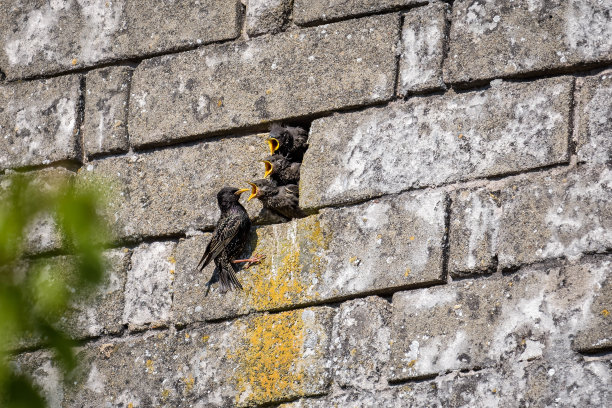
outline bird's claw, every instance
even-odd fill
[[[264,255],[258,254],[254,254],[251,258],[232,261],[232,263],[246,263],[246,264],[243,269],[247,269],[254,264],[256,264],[266,258],[266,256]]]

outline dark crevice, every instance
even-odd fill
[[[449,271],[450,248],[451,218],[452,198],[447,194],[445,198],[444,205],[444,234],[441,245],[442,245],[442,278],[444,281],[448,281]]]
[[[536,80],[551,78],[555,78],[568,75],[584,74],[594,70],[603,70],[612,67],[609,61],[598,61],[598,62],[578,64],[573,66],[548,69],[544,69],[527,72],[521,72],[474,80],[451,82],[450,83],[455,90],[467,91],[485,85],[496,79],[501,79],[508,82],[532,82]]]
[[[568,123],[568,154],[568,161],[572,157],[576,156],[577,148],[577,135],[575,135],[575,129],[576,115],[578,115],[577,102],[577,94],[576,96],[577,89],[576,78],[574,78],[572,82],[570,93],[570,105]]]
[[[311,21],[300,23],[296,23],[296,26],[300,28],[316,27],[317,26],[330,24],[344,21],[356,19],[373,16],[381,16],[398,12],[405,12],[428,4],[429,0],[423,0],[407,5],[390,5],[381,9],[368,11],[347,15],[315,19]]]
[[[405,19],[405,15],[401,15],[399,21],[399,33],[398,46],[400,49],[396,51],[395,60],[395,67],[394,86],[393,95],[397,98],[401,98],[400,91],[400,71],[401,57],[403,49],[403,28]]]
[[[76,137],[77,145],[78,145],[77,149],[81,156],[81,161],[82,163],[86,162],[86,156],[83,126],[84,125],[85,111],[86,83],[86,76],[82,75],[80,78],[79,91],[78,103],[77,110],[77,120],[75,124]]]
[[[514,171],[510,171],[503,174],[483,177],[483,179],[488,180],[494,181],[501,180],[505,179],[509,177],[524,174],[538,173],[547,171],[558,168],[567,168],[570,160],[566,158],[566,160],[551,164],[533,167],[531,168]]]
[[[485,269],[462,270],[458,271],[452,271],[451,276],[453,281],[471,280],[475,278],[483,277],[487,277],[496,274],[498,271],[498,256],[494,255],[491,259],[490,265]]]
[[[388,382],[391,385],[400,386],[398,385],[412,384],[428,382],[436,378],[441,374],[437,373],[431,374],[424,374],[419,376],[415,376],[407,379],[389,379]]]
[[[69,160],[59,160],[45,164],[25,166],[16,168],[8,169],[4,169],[7,170],[18,173],[27,173],[41,170],[58,168],[62,168],[72,172],[76,172],[82,165],[81,161]]]

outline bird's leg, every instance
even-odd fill
[[[245,267],[243,268],[247,269],[252,265],[258,263],[262,260],[266,258],[266,256],[264,255],[256,254],[250,258],[230,261],[233,263],[246,263]]]

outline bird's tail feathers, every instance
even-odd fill
[[[233,267],[231,264],[223,262],[219,265],[221,270],[219,275],[220,279],[220,290],[222,294],[234,288],[244,290],[241,284],[238,280]]]

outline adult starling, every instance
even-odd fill
[[[303,128],[299,127],[284,126],[277,124],[273,124],[270,129],[270,136],[267,140],[272,155],[276,153],[280,154],[292,162],[301,162],[303,158],[304,153],[308,146],[307,140],[308,136],[306,132]]]
[[[305,215],[299,207],[298,185],[290,184],[277,187],[273,181],[266,179],[260,179],[249,183],[251,186],[251,195],[249,196],[248,201],[254,198],[258,198],[262,203],[265,208],[277,213],[289,219],[294,218],[304,217]]]
[[[265,164],[265,171],[264,178],[269,177],[279,185],[293,184],[297,184],[299,180],[301,163],[293,162],[288,160],[280,154],[275,154],[265,158],[262,162]]]
[[[224,187],[218,192],[217,197],[218,204],[221,214],[214,232],[196,269],[202,271],[213,259],[217,268],[222,294],[233,288],[243,289],[236,276],[235,263],[244,262],[254,263],[262,258],[253,258],[245,260],[234,260],[242,252],[246,243],[251,226],[251,222],[245,209],[239,202],[240,195],[249,189],[238,189],[231,187]],[[209,288],[218,276],[213,275],[207,284]]]

